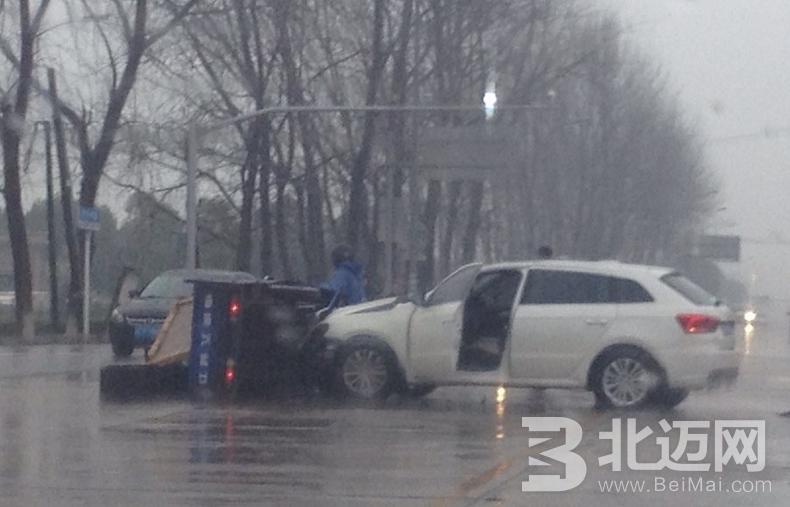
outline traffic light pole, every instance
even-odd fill
[[[189,122],[187,138],[187,170],[186,233],[186,268],[193,270],[196,266],[197,228],[197,176],[198,154],[200,142],[200,132],[198,122],[194,119]]]

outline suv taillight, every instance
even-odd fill
[[[710,333],[716,331],[720,323],[720,318],[702,314],[679,314],[676,318],[684,332],[688,334],[697,334]]]

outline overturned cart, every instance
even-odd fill
[[[201,398],[221,397],[238,393],[258,393],[306,385],[312,368],[313,355],[306,347],[306,338],[317,317],[318,312],[328,304],[327,297],[318,288],[263,280],[246,282],[194,281],[194,296],[175,305],[147,354],[145,365],[113,365],[102,370],[101,385],[103,393],[124,395],[146,392],[187,388],[190,393]]]

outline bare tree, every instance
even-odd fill
[[[157,16],[164,21],[155,27],[148,23],[152,15],[148,0],[136,0],[131,9],[119,1],[113,1],[110,13],[98,13],[94,3],[87,0],[80,0],[73,8],[80,8],[85,17],[79,16],[72,28],[80,31],[79,20],[86,19],[99,33],[105,53],[104,57],[109,74],[109,88],[103,98],[103,105],[97,108],[104,113],[98,126],[94,126],[92,110],[98,104],[83,105],[81,110],[65,97],[58,97],[56,104],[76,133],[82,171],[79,198],[80,206],[94,207],[100,183],[115,143],[124,110],[134,86],[145,55],[155,44],[187,15],[199,0],[186,0],[182,3],[171,0],[163,1],[158,12],[168,15]],[[108,16],[117,21],[117,33],[110,33],[106,23]],[[82,292],[82,279],[72,279],[70,286]],[[123,51],[119,52],[112,42],[114,37],[123,41]],[[72,276],[80,274],[80,268],[71,268]],[[39,82],[38,89],[47,95],[45,88]],[[76,310],[76,305],[71,305],[72,312]],[[81,258],[87,253],[81,252]],[[21,69],[21,59],[18,64]]]
[[[370,163],[372,147],[375,131],[375,114],[370,112],[365,115],[362,139],[351,170],[351,185],[349,201],[348,240],[349,245],[355,249],[359,247],[360,231],[367,222],[367,214],[364,188],[367,167]],[[373,0],[373,16],[372,33],[370,41],[371,52],[365,96],[365,105],[370,106],[375,104],[381,83],[390,53],[385,46],[384,36],[384,19],[387,8],[388,0]]]
[[[624,43],[620,28],[609,15],[569,19],[578,27],[552,46],[561,51],[548,72],[524,82],[549,84],[555,98],[550,107],[522,131],[524,160],[513,169],[507,190],[496,198],[509,204],[503,212],[508,227],[503,239],[511,244],[510,257],[533,252],[539,243],[551,242],[558,253],[585,258],[618,258],[626,260],[667,262],[681,252],[682,239],[702,220],[710,206],[709,196],[715,188],[709,178],[692,130],[686,125],[668,93],[660,72]],[[682,183],[682,193],[675,185]]]
[[[420,193],[420,214],[425,227],[421,249],[426,263],[421,280],[424,287],[459,263],[475,259],[481,251],[491,260],[530,256],[539,244],[550,242],[558,253],[581,257],[646,259],[672,249],[707,209],[702,203],[711,185],[693,135],[662,85],[661,74],[630,49],[612,16],[595,14],[572,0],[370,0],[366,2],[323,2],[316,0],[206,0],[179,29],[171,33],[163,50],[147,54],[155,64],[143,87],[180,105],[174,121],[184,121],[196,113],[207,119],[230,119],[270,105],[431,104],[455,105],[479,102],[489,76],[495,72],[497,93],[502,104],[535,104],[543,107],[525,114],[498,112],[491,124],[512,133],[518,157],[502,171],[503,183],[431,182]],[[395,165],[395,197],[403,195],[406,168],[415,161],[414,139],[433,126],[461,126],[484,122],[483,113],[359,114],[345,111],[338,114],[273,114],[211,135],[204,145],[201,188],[226,202],[212,208],[236,227],[236,267],[252,266],[251,252],[258,248],[260,269],[316,281],[324,274],[326,244],[344,240],[356,245],[373,272],[381,268],[377,210],[384,205],[382,166]],[[162,177],[172,187],[183,185],[183,145],[156,148],[165,154],[147,170]],[[403,276],[403,259],[395,258],[396,272]],[[148,121],[165,121],[154,112],[148,111]],[[683,181],[684,192],[672,191],[673,183]]]
[[[304,186],[306,197],[306,206],[305,257],[308,279],[317,282],[322,277],[324,270],[323,266],[326,253],[322,212],[323,200],[319,180],[318,168],[316,167],[317,133],[314,125],[306,113],[296,113],[296,121],[299,127],[304,163]],[[301,106],[305,105],[305,93],[297,67],[291,27],[295,21],[293,14],[293,6],[299,3],[293,3],[287,0],[275,0],[274,5],[278,30],[278,51],[282,61],[285,78],[285,86],[288,105]]]
[[[0,138],[2,136],[4,184],[3,194],[5,199],[14,270],[15,307],[17,331],[26,343],[34,338],[35,328],[33,312],[32,290],[30,256],[24,219],[24,211],[22,203],[20,176],[20,144],[24,132],[26,115],[28,110],[32,85],[34,62],[34,45],[39,33],[43,18],[49,5],[49,0],[42,0],[36,10],[31,12],[29,0],[19,0],[19,41],[18,56],[14,55],[7,41],[3,41],[4,53],[11,56],[12,63],[17,64],[18,73],[13,97],[6,97],[2,102],[2,117],[0,117]]]

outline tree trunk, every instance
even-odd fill
[[[36,13],[31,17],[30,6],[28,0],[19,0],[20,47],[18,70],[19,74],[16,86],[16,96],[14,102],[3,105],[0,117],[0,136],[3,149],[4,194],[14,273],[15,301],[15,309],[17,332],[24,342],[31,342],[35,334],[32,298],[32,288],[30,256],[24,220],[24,210],[22,204],[20,173],[20,145],[25,126],[25,120],[31,88],[34,63],[34,45],[41,21],[50,1],[42,0]]]
[[[426,239],[424,253],[424,263],[419,272],[418,281],[418,285],[421,293],[423,293],[433,286],[435,282],[435,248],[436,224],[439,212],[441,193],[441,183],[438,181],[430,181],[428,188],[428,193],[424,216],[424,220],[426,232]]]
[[[240,213],[240,218],[238,236],[238,243],[236,253],[235,269],[242,271],[249,271],[250,267],[252,243],[252,215],[254,203],[255,191],[255,186],[257,178],[257,161],[251,160],[249,157],[242,171],[242,203]]]
[[[81,129],[86,137],[81,142],[81,158],[83,173],[80,191],[80,205],[85,206],[94,206],[101,177],[113,146],[118,127],[124,107],[134,85],[139,67],[148,44],[146,24],[148,0],[136,0],[133,31],[128,42],[128,53],[126,62],[117,87],[111,90],[106,112],[101,125],[101,131],[95,146],[91,149],[87,140],[87,134],[85,129]]]
[[[482,182],[475,182],[471,185],[470,192],[470,206],[469,217],[462,244],[462,263],[467,264],[473,262],[476,256],[477,239],[481,221],[481,210],[484,192],[484,186]]]
[[[242,200],[238,236],[238,245],[236,251],[236,269],[242,271],[249,271],[250,267],[252,244],[252,217],[258,172],[261,138],[261,118],[255,118],[248,132],[248,138],[246,144],[247,154],[241,172]]]
[[[282,272],[282,276],[287,279],[293,279],[293,270],[290,259],[290,255],[288,243],[288,224],[285,217],[286,213],[285,206],[285,182],[277,175],[276,192],[276,206],[275,210],[276,220],[276,234],[278,246],[278,252],[281,264]]]
[[[305,259],[308,282],[316,283],[324,276],[326,251],[323,226],[322,195],[319,177],[315,162],[315,148],[318,142],[318,136],[306,113],[297,113],[296,117],[301,135],[301,140],[304,163],[304,188],[306,195],[306,212]],[[305,105],[304,93],[296,64],[289,26],[290,18],[289,6],[287,2],[278,1],[274,3],[280,28],[279,33],[279,52],[282,57],[286,75],[286,87],[288,104],[294,106]]]
[[[33,316],[30,256],[24,220],[24,211],[21,198],[20,169],[20,132],[24,125],[24,117],[16,112],[11,105],[3,106],[0,122],[3,149],[4,193],[14,273],[15,310],[17,333],[25,344],[31,342],[35,333]]]
[[[287,203],[285,192],[292,173],[296,146],[296,129],[295,122],[292,116],[288,118],[287,155],[281,157],[280,163],[276,166],[275,177],[277,198],[276,205],[276,220],[278,252],[283,276],[287,279],[293,279],[294,275],[292,260],[290,254],[289,231],[289,222],[286,217],[287,211]],[[291,216],[291,225],[293,221]],[[301,202],[297,203],[301,206]]]
[[[59,316],[59,306],[57,256],[57,240],[55,230],[55,205],[54,200],[53,177],[52,136],[50,122],[45,122],[45,148],[46,182],[47,220],[48,254],[49,278],[49,286],[50,292],[49,303],[50,325],[52,332],[58,332],[60,327]]]
[[[402,106],[406,105],[408,99],[409,85],[408,59],[413,23],[414,0],[404,0],[403,5],[400,32],[398,38],[398,45],[393,57],[392,95],[394,96],[396,105]],[[390,113],[389,134],[392,139],[392,156],[395,167],[394,174],[394,195],[397,200],[401,200],[404,194],[405,170],[411,158],[406,141],[406,117],[401,113]],[[405,294],[408,284],[403,282],[407,276],[406,267],[400,256],[401,249],[406,245],[398,245],[402,248],[393,248],[392,261],[392,273],[393,289],[396,294]]]
[[[452,254],[454,237],[459,220],[458,211],[459,213],[458,201],[462,187],[461,181],[457,181],[450,182],[448,210],[444,238],[440,250],[440,276],[445,276],[452,271]]]
[[[61,201],[63,211],[64,231],[70,270],[70,280],[67,301],[67,310],[65,334],[74,335],[78,330],[78,321],[81,315],[82,271],[74,226],[72,205],[73,201],[71,179],[61,111],[57,105],[58,101],[57,83],[54,69],[49,68],[48,75],[50,93],[53,103],[53,122],[60,179]]]
[[[305,186],[307,202],[307,241],[308,257],[307,274],[309,283],[317,283],[325,276],[326,250],[323,227],[322,200],[322,194],[317,169],[315,165],[313,150],[314,143],[317,136],[313,135],[314,129],[308,124],[304,113],[299,113],[302,137],[302,144],[305,161]]]
[[[307,227],[306,223],[305,212],[304,183],[301,181],[297,181],[293,184],[296,193],[297,215],[297,236],[300,248],[303,254],[303,258],[306,266],[311,262],[311,257],[308,251]],[[302,273],[304,276],[304,271]]]
[[[365,115],[362,138],[359,150],[354,160],[351,172],[351,185],[348,216],[348,235],[347,240],[351,248],[355,250],[359,247],[361,232],[367,222],[367,205],[365,191],[365,184],[366,174],[371,157],[375,130],[375,113],[368,111]],[[374,0],[374,16],[372,38],[372,52],[370,69],[367,78],[367,83],[365,105],[370,107],[376,103],[378,91],[385,70],[387,59],[383,46],[385,9],[386,0]]]

